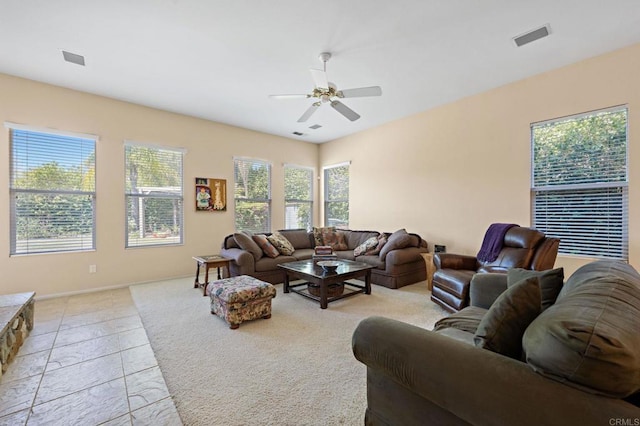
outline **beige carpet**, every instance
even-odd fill
[[[185,425],[362,425],[366,403],[366,368],[354,358],[351,349],[351,334],[361,319],[374,315],[385,316],[431,329],[435,321],[446,313],[430,301],[425,281],[395,291],[374,284],[371,295],[359,295],[331,303],[327,310],[321,310],[319,304],[294,293],[282,294],[282,284],[277,285],[277,297],[273,299],[272,318],[243,323],[238,330],[230,330],[223,320],[211,314],[209,298],[202,297],[202,291],[193,288],[193,279],[182,279],[132,286],[131,291],[170,392]]]

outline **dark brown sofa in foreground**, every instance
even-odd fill
[[[406,247],[385,251],[384,256],[380,254],[354,256],[354,249],[372,237],[378,237],[381,233],[374,231],[338,230],[344,234],[347,250],[335,251],[339,259],[355,260],[367,263],[376,267],[372,272],[372,283],[391,288],[398,288],[421,281],[426,280],[426,268],[424,259],[420,254],[428,252],[427,243],[418,234],[408,233],[408,243]],[[241,248],[236,239],[237,234],[228,235],[223,241],[221,255],[231,259],[230,266],[230,276],[247,275],[275,284],[284,282],[284,271],[276,265],[299,260],[311,259],[314,253],[315,241],[313,233],[303,229],[296,230],[283,230],[277,231],[282,235],[292,244],[295,250],[291,255],[280,255],[274,258],[268,257],[259,252],[252,253],[248,250]],[[385,233],[388,238],[393,234]]]
[[[434,274],[431,300],[451,312],[455,312],[469,305],[469,287],[472,277],[477,273],[505,273],[512,268],[521,268],[541,271],[553,268],[557,255],[559,243],[559,239],[547,237],[540,230],[524,227],[516,226],[506,231],[502,250],[495,261],[483,263],[474,256],[446,253],[435,253],[434,258],[434,263],[436,270]]]
[[[366,425],[518,425],[522,426],[573,425],[588,426],[635,425],[640,420],[640,275],[627,263],[612,261],[599,261],[583,266],[567,280],[554,303],[558,270],[534,276],[535,272],[519,270],[509,274],[478,274],[472,282],[471,306],[438,322],[432,331],[387,318],[371,317],[362,321],[354,331],[352,344],[355,357],[367,366],[367,392]],[[501,353],[506,347],[513,357]]]

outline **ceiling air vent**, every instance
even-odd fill
[[[318,124],[315,124],[311,126],[308,128],[315,130],[321,128],[322,126]]]
[[[296,131],[295,130],[292,134],[296,135],[297,136],[303,136],[304,134],[300,132]]]
[[[520,47],[524,45],[545,37],[550,34],[550,28],[548,24],[542,27],[528,32],[519,36],[513,38],[514,41],[517,47]]]
[[[85,61],[84,56],[76,54],[66,51],[63,50],[62,53],[65,61],[79,65],[84,66],[85,66]]]

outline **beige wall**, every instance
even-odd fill
[[[100,139],[97,144],[97,173],[96,250],[91,252],[20,256],[9,256],[9,145],[9,131],[3,127],[0,133],[0,194],[0,266],[1,294],[35,290],[39,296],[89,290],[126,284],[194,274],[196,265],[191,256],[218,252],[223,238],[234,230],[232,191],[228,196],[228,212],[195,212],[194,180],[195,176],[227,179],[228,189],[233,189],[233,156],[245,156],[267,160],[272,163],[272,229],[284,228],[283,162],[317,168],[318,146],[162,111],[0,74],[0,123],[13,122],[32,126],[99,135]],[[184,165],[185,193],[184,246],[125,249],[124,166],[123,140],[130,140],[186,149]],[[97,273],[89,274],[90,264],[97,264]]]
[[[273,162],[272,229],[284,227],[283,184],[283,162],[313,167],[351,161],[350,228],[393,231],[401,227],[420,234],[431,244],[445,244],[450,252],[476,254],[487,226],[493,222],[512,222],[530,225],[530,123],[621,104],[629,106],[629,202],[630,264],[640,268],[640,206],[639,199],[640,169],[638,162],[640,123],[640,44],[518,82],[319,146],[277,137],[8,76],[0,74],[0,121],[99,135],[97,147],[97,251],[90,252],[9,257],[9,205],[4,201],[0,216],[0,277],[3,293],[36,290],[39,296],[87,290],[194,274],[193,255],[217,252],[223,237],[233,231],[233,202],[226,213],[195,213],[191,187],[195,176],[225,178],[232,189],[232,156],[248,156]],[[184,246],[124,249],[123,143],[124,139],[185,148],[185,241]],[[8,200],[8,130],[0,132],[0,200]],[[557,263],[571,273],[587,259],[560,257]],[[88,274],[90,264],[97,264],[97,274]],[[323,223],[318,213],[316,223]]]
[[[431,244],[445,244],[449,252],[476,254],[488,225],[493,222],[513,222],[527,227],[531,224],[530,201],[530,123],[613,106],[627,104],[629,109],[629,212],[630,264],[640,268],[640,156],[640,44],[511,84],[320,146],[320,165],[350,161],[350,228],[392,231],[402,227],[422,235]],[[567,275],[589,260],[582,258],[560,257],[555,265],[565,266]]]

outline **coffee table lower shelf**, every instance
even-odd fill
[[[283,293],[295,292],[300,295],[318,302],[321,309],[326,309],[328,304],[333,301],[359,294],[371,294],[371,271],[374,267],[365,263],[347,260],[340,260],[336,271],[328,272],[324,271],[311,260],[304,260],[279,264],[278,266],[285,270]],[[344,289],[342,294],[329,297],[329,286],[336,284],[343,285]],[[310,282],[318,288],[311,294],[308,289]],[[355,279],[364,279],[364,286],[352,282]],[[290,283],[291,280],[302,280],[302,283]]]
[[[349,282],[341,282],[344,286],[344,290],[342,294],[331,297],[328,296],[326,301],[327,303],[359,294],[369,294],[365,285],[360,285]],[[289,284],[287,288],[291,291],[318,302],[322,302],[321,296],[318,296],[310,293],[308,289],[309,282],[301,282],[303,283]]]

